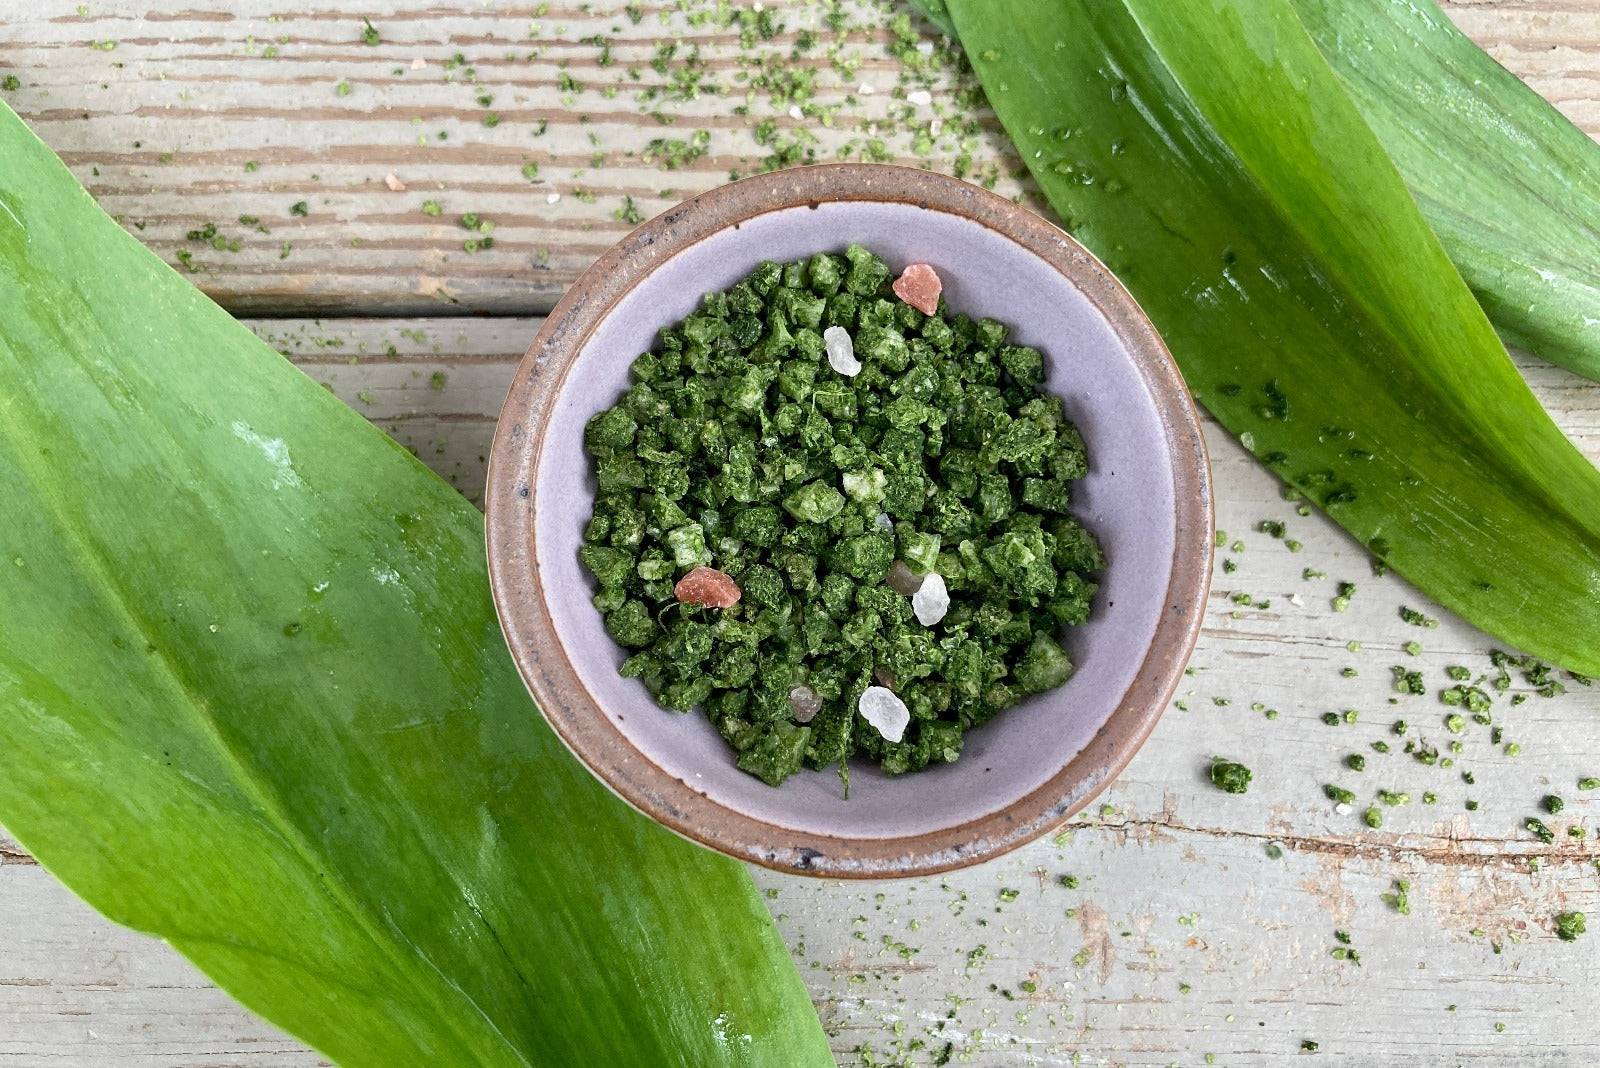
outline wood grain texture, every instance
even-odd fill
[[[1600,685],[1511,703],[1530,689],[1518,671],[1504,694],[1487,685],[1493,723],[1450,732],[1440,695],[1453,665],[1492,675],[1487,638],[1438,610],[1394,575],[1375,577],[1361,548],[1319,516],[1300,516],[1268,473],[1209,423],[1220,526],[1228,536],[1191,678],[1150,741],[1105,796],[1059,838],[949,877],[878,884],[829,884],[756,872],[846,1066],[961,1062],[986,1066],[1268,1064],[1315,1040],[1325,1063],[1395,1065],[1588,1065],[1600,1052],[1588,1005],[1600,972],[1593,933],[1572,944],[1554,937],[1553,916],[1577,908],[1600,920],[1600,794],[1576,791],[1579,776],[1600,775]],[[0,73],[21,83],[3,94],[112,211],[171,263],[187,252],[201,284],[289,357],[478,501],[492,424],[516,361],[556,296],[629,223],[613,217],[628,195],[646,216],[784,151],[831,159],[881,137],[883,157],[988,176],[1005,195],[1031,196],[987,115],[973,131],[916,142],[964,83],[936,50],[924,76],[889,53],[883,3],[845,2],[851,26],[838,50],[812,4],[766,2],[784,31],[744,49],[737,31],[652,0],[636,27],[617,3],[435,5],[419,0],[297,11],[285,0],[252,5],[248,18],[213,0],[0,5]],[[167,948],[96,917],[0,834],[0,1066],[311,1066],[326,1062],[233,1004]],[[1460,0],[1447,6],[1459,25],[1588,131],[1600,134],[1600,8],[1588,0]],[[1520,361],[1537,393],[1592,459],[1600,459],[1600,388],[1531,360]],[[755,57],[788,56],[809,24],[822,42],[786,67],[819,70],[798,119],[764,87],[744,106]],[[688,138],[707,130],[706,154],[673,171],[642,157],[652,138]],[[1211,755],[1242,759],[1257,775],[1248,795],[1222,795],[1203,776]],[[456,218],[469,210],[494,220],[493,249],[467,254]],[[639,101],[636,92],[700,77],[724,88],[692,99]],[[1361,815],[1378,789],[1410,795],[1371,830]],[[1390,670],[1421,671],[1426,695],[1397,695]],[[1321,791],[1330,782],[1358,792],[1362,804],[1343,813]],[[1398,878],[1411,883],[1409,916],[1382,900]],[[212,223],[237,252],[185,236]],[[1439,619],[1432,629],[1406,625],[1400,605]],[[1546,845],[1523,827],[1536,814],[1556,833]],[[650,66],[660,42],[678,44],[663,74]],[[1361,963],[1332,957],[1344,930]],[[1402,751],[1408,741],[1440,754],[1430,765]],[[1333,607],[1341,581],[1357,584],[1346,611]],[[913,106],[903,95],[926,82],[933,103]],[[1558,818],[1538,807],[1553,792],[1568,802]],[[363,15],[380,31],[380,45],[362,43]],[[1258,530],[1263,519],[1287,524],[1283,540]],[[445,319],[469,311],[510,317]]]
[[[1528,689],[1517,672],[1505,695],[1486,685],[1503,741],[1469,719],[1458,737],[1445,726],[1449,666],[1492,673],[1485,637],[1439,610],[1395,576],[1374,577],[1364,551],[1322,516],[1300,516],[1277,481],[1210,422],[1220,528],[1244,548],[1222,552],[1192,679],[1127,772],[1064,835],[963,873],[882,884],[823,883],[755,871],[845,1065],[933,1064],[949,1042],[954,1063],[993,1065],[1137,1064],[1266,1063],[1315,1040],[1332,1063],[1579,1065],[1600,1053],[1587,1013],[1590,987],[1600,975],[1591,941],[1559,942],[1551,918],[1571,909],[1600,914],[1600,850],[1567,828],[1600,834],[1600,795],[1576,791],[1578,777],[1600,773],[1600,687],[1510,702]],[[0,837],[0,914],[18,920],[0,947],[0,1065],[311,1065],[323,1062],[229,1002],[168,949],[98,918]],[[537,320],[251,321],[254,330],[401,440],[470,495],[481,493],[482,467],[473,463]],[[1518,362],[1538,394],[1591,459],[1600,459],[1600,388],[1526,357]],[[1213,754],[1244,761],[1257,772],[1250,794],[1238,798],[1213,790],[1203,774]],[[1367,829],[1360,816],[1378,789],[1409,793],[1410,803],[1385,808],[1383,829]],[[1392,666],[1423,672],[1427,695],[1395,695]],[[1401,751],[1408,740],[1436,747],[1457,766],[1427,765]],[[1357,791],[1362,805],[1343,813],[1321,793],[1328,782]],[[1382,900],[1398,878],[1412,883],[1408,917]],[[1348,932],[1361,963],[1332,958],[1337,930]],[[1522,828],[1539,814],[1558,836],[1547,846]],[[1405,624],[1401,604],[1439,620],[1433,629]],[[1346,612],[1332,605],[1340,581],[1358,585]],[[1559,818],[1540,811],[1547,792],[1568,801]],[[1367,756],[1367,770],[1351,773],[1341,762],[1353,751]],[[1284,540],[1259,531],[1262,519],[1286,523]]]
[[[841,35],[824,26],[825,4],[772,4],[782,31],[744,47],[737,25],[697,24],[674,3],[642,2],[637,26],[618,2],[533,5],[502,2],[442,6],[430,0],[395,0],[377,9],[338,4],[311,15],[287,0],[252,4],[250,17],[194,0],[99,3],[83,16],[70,1],[50,0],[0,10],[0,72],[21,82],[6,98],[106,207],[172,264],[189,254],[198,285],[234,312],[266,314],[485,311],[522,315],[546,312],[577,274],[632,225],[618,219],[627,198],[646,217],[762,164],[797,137],[822,162],[882,139],[880,158],[950,168],[963,151],[994,165],[1006,156],[992,118],[963,146],[954,122],[923,158],[913,152],[914,134],[949,107],[954,65],[945,60],[914,82],[884,49],[887,1],[843,3],[850,28]],[[749,84],[758,63],[779,59],[773,83],[815,82],[815,95],[802,105]],[[705,155],[676,167],[648,146],[657,138],[690,141],[698,130],[708,137]],[[494,221],[493,249],[468,255],[457,219],[468,211]],[[919,109],[905,103],[901,79],[927,87],[940,104]],[[236,253],[185,237],[213,222]],[[362,16],[370,16],[382,43],[364,45]],[[788,61],[806,28],[820,43]],[[758,126],[770,118],[776,144],[757,143]],[[429,199],[441,205],[438,218],[422,213]],[[529,162],[539,167],[536,183],[521,173]]]

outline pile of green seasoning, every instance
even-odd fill
[[[600,586],[594,600],[612,637],[631,651],[621,674],[639,678],[668,710],[701,709],[738,754],[737,766],[775,786],[803,765],[818,770],[860,753],[896,775],[958,758],[964,733],[1026,696],[1060,686],[1074,671],[1058,640],[1062,628],[1085,621],[1096,585],[1085,577],[1106,563],[1094,537],[1069,514],[1069,485],[1088,470],[1083,441],[1057,398],[1042,392],[1043,358],[1035,348],[1007,344],[1004,324],[947,313],[934,272],[916,264],[896,283],[882,258],[856,245],[786,265],[767,262],[726,292],[714,294],[631,365],[633,385],[619,403],[588,421],[584,443],[596,462],[598,492],[580,556]]]

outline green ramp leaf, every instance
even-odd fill
[[[1600,475],[1552,424],[1520,377],[1379,143],[1285,0],[947,0],[955,27],[999,117],[1066,226],[1118,273],[1159,327],[1198,398],[1251,452],[1325,508],[1329,515],[1428,593],[1494,635],[1586,675],[1600,670]]]
[[[1290,0],[1303,23],[1388,152],[1452,260],[1504,338],[1574,372],[1600,380],[1600,145],[1460,32],[1432,0]]]
[[[784,946],[743,868],[678,839],[622,806],[565,751],[528,699],[497,627],[486,580],[481,517],[417,461],[289,365],[117,227],[8,108],[0,106],[0,498],[0,819],[52,872],[112,919],[166,939],[247,1005],[349,1066],[832,1065],[824,1037]]]
[[[1576,373],[1600,380],[1600,145],[1465,36],[1431,0],[1290,0],[1304,25],[1396,165],[1431,227],[1503,338]],[[911,0],[944,34],[957,36],[945,0]]]

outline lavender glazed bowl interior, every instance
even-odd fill
[[[944,870],[989,858],[1047,832],[1091,800],[1127,763],[1170,699],[1196,636],[1210,571],[1212,516],[1208,465],[1194,410],[1169,354],[1134,302],[1102,265],[1058,229],[1013,203],[941,175],[890,167],[842,165],[763,175],[711,191],[643,225],[587,272],[557,307],[526,356],[502,414],[491,456],[487,501],[489,561],[496,603],[514,658],[547,719],[581,760],[625,801],[680,834],[733,856],[783,870],[838,877],[899,876]],[[737,769],[731,751],[703,715],[673,713],[657,706],[639,681],[617,675],[625,652],[611,640],[590,600],[595,588],[577,556],[596,486],[582,442],[585,422],[627,390],[629,362],[710,293],[731,286],[763,260],[791,261],[853,241],[879,252],[895,272],[916,261],[936,267],[950,310],[1007,322],[1015,340],[1045,353],[1048,389],[1061,397],[1087,443],[1091,473],[1074,488],[1074,511],[1099,538],[1109,561],[1088,624],[1068,630],[1064,646],[1079,670],[1064,687],[1026,700],[966,735],[960,760],[897,778],[869,763],[852,763],[848,801],[834,770],[800,772],[775,789]]]

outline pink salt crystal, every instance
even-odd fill
[[[395,174],[390,173],[385,176],[385,183],[391,191],[400,192],[406,191],[407,187]]]
[[[895,592],[905,596],[911,596],[919,590],[923,583],[923,579],[912,571],[903,561],[896,559],[893,563],[886,577],[886,582]]]
[[[809,686],[797,685],[792,687],[789,692],[789,703],[797,723],[806,724],[813,720],[822,707],[822,699]]]
[[[892,287],[894,292],[901,300],[928,315],[932,315],[937,312],[942,283],[934,269],[926,263],[916,263],[908,266]]]
[[[741,591],[732,578],[719,570],[704,566],[697,566],[677,582],[674,589],[678,601],[719,609],[731,607],[741,599]]]

